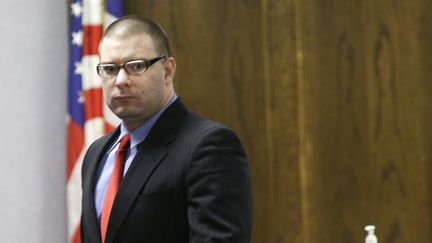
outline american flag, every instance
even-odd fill
[[[81,187],[81,167],[84,154],[88,147],[93,141],[114,128],[119,122],[117,117],[111,113],[104,103],[102,92],[102,82],[96,72],[96,66],[98,62],[98,46],[104,27],[117,18],[123,15],[123,0],[72,0],[70,4],[70,50],[69,71],[68,98],[67,137],[67,192],[68,214],[68,237],[69,242],[77,243],[81,242],[79,229],[81,210],[81,200],[82,196]]]

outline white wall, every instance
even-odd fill
[[[0,18],[0,157],[0,242],[15,243],[59,243],[66,242],[65,170],[65,119],[66,107],[68,36],[67,29],[68,13],[67,1],[51,0],[0,0],[1,13]]]

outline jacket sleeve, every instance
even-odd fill
[[[202,135],[193,151],[186,178],[188,205],[188,218],[190,226],[190,243],[206,242],[237,243],[250,242],[251,235],[252,213],[252,205],[251,184],[248,166],[246,157],[240,141],[233,132],[223,127],[214,127],[209,129]]]

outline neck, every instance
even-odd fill
[[[165,107],[171,100],[174,96],[174,91],[173,89],[161,103],[160,108],[156,111],[150,116],[143,120],[142,119],[138,120],[130,119],[123,119],[123,124],[129,132],[133,132],[134,130],[148,122],[151,118]]]

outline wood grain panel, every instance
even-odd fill
[[[365,91],[366,87],[363,50],[361,16],[358,10],[360,6],[357,1],[306,1],[303,5],[304,65],[304,82],[308,83],[309,91],[306,95],[307,103],[304,120],[310,123],[309,139],[312,153],[308,162],[308,190],[310,194],[309,201],[311,222],[309,234],[311,242],[356,242],[363,237],[362,227],[365,213],[355,214],[355,212],[365,212],[363,201],[368,195],[365,183],[368,183],[360,175],[367,173],[367,141],[366,98]],[[354,214],[358,219],[353,220]]]
[[[431,72],[423,72],[417,68],[425,66],[421,53],[432,49],[418,43],[424,32],[431,32],[418,27],[424,25],[426,10],[432,6],[426,1],[336,1],[325,2],[319,1],[306,1],[303,11],[305,66],[305,80],[311,89],[306,115],[312,122],[310,135],[313,142],[313,158],[309,163],[311,221],[316,223],[311,225],[312,242],[357,242],[364,237],[363,226],[370,223],[377,225],[382,242],[431,242],[430,217],[424,217],[430,210],[430,180],[427,176],[431,171],[427,164],[430,152],[424,149],[424,133],[429,129],[423,119],[430,119],[430,112],[421,107],[431,101],[423,90],[431,85],[423,79]]]
[[[422,89],[431,85],[420,82],[423,74],[416,71],[416,66],[423,65],[418,54],[432,48],[420,49],[416,42],[415,36],[422,35],[416,27],[423,22],[418,18],[425,13],[423,7],[432,6],[425,1],[417,1],[413,3],[388,1],[378,2],[373,5],[371,0],[365,11],[370,12],[371,16],[369,20],[376,24],[368,26],[367,31],[373,34],[367,42],[366,52],[370,54],[367,64],[368,71],[369,121],[369,136],[370,158],[376,165],[378,172],[375,178],[377,185],[375,192],[376,210],[380,216],[377,220],[382,227],[384,240],[388,242],[431,242],[432,238],[430,230],[431,224],[430,217],[425,217],[425,214],[431,206],[428,202],[427,175],[432,171],[427,171],[426,162],[423,157],[422,139],[425,128],[421,122],[423,112],[420,108],[422,100],[421,95]]]
[[[267,162],[271,167],[270,174],[271,180],[270,185],[270,192],[271,209],[268,213],[271,223],[267,237],[255,242],[270,242],[274,243],[283,242],[304,242],[305,238],[303,228],[304,224],[303,211],[303,200],[301,188],[301,167],[299,155],[300,147],[299,136],[299,100],[298,93],[299,87],[297,71],[297,63],[296,8],[295,1],[284,1],[266,0],[263,6],[263,36],[264,46],[263,51],[266,62],[264,67],[266,88],[265,96],[268,125],[268,151],[270,155]],[[257,178],[258,183],[261,178]]]

